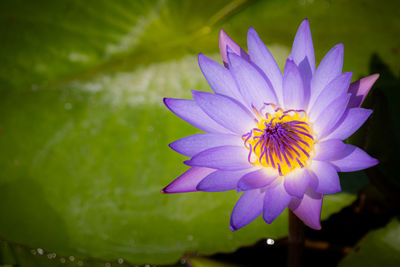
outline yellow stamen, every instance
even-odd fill
[[[305,166],[310,156],[314,143],[312,132],[311,128],[307,122],[307,117],[305,111],[291,110],[285,111],[276,108],[274,113],[267,113],[265,117],[257,110],[253,108],[258,119],[256,127],[250,130],[247,134],[243,135],[244,144],[249,150],[249,160],[251,164],[258,166],[271,167],[277,170],[282,177],[296,168],[301,168]]]

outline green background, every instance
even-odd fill
[[[190,89],[210,90],[197,65],[197,54],[201,52],[218,61],[218,32],[221,27],[242,46],[246,48],[246,33],[250,26],[255,28],[281,66],[288,55],[297,28],[304,18],[309,17],[317,63],[334,44],[341,42],[345,46],[344,71],[354,71],[353,80],[373,73],[375,61],[384,62],[386,73],[393,73],[385,92],[390,109],[379,113],[370,119],[379,124],[381,113],[389,121],[394,137],[398,141],[398,126],[388,114],[394,114],[398,97],[396,76],[400,67],[400,19],[397,1],[309,1],[171,1],[46,1],[9,1],[0,2],[0,256],[0,263],[25,266],[61,263],[63,259],[73,265],[88,264],[98,265],[123,263],[136,264],[170,264],[178,261],[184,253],[196,252],[204,255],[224,251],[231,251],[264,238],[279,238],[287,235],[287,214],[282,214],[272,225],[266,225],[261,218],[235,233],[229,230],[229,215],[239,195],[233,192],[162,195],[160,190],[185,170],[184,158],[168,148],[170,142],[198,131],[169,112],[162,104],[162,97],[190,98]],[[358,190],[369,181],[363,172],[342,176],[343,193],[325,197],[323,211],[324,219],[352,202]],[[381,147],[396,147],[396,142],[380,146],[356,136],[353,141],[365,147],[385,164],[391,154]],[[382,131],[371,131],[376,141]],[[390,177],[391,168],[381,168]],[[44,249],[44,256],[37,252],[37,248]]]

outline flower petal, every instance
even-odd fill
[[[224,171],[218,170],[210,174],[203,179],[197,186],[197,190],[200,191],[211,192],[215,192],[233,190],[237,188],[237,185],[240,178],[251,170],[247,169],[246,170],[236,171]]]
[[[261,168],[261,169],[248,173],[241,178],[238,183],[237,187],[241,190],[245,191],[264,187],[270,184],[278,177],[278,173],[274,170],[271,168]],[[271,169],[273,170],[268,170]]]
[[[336,193],[341,191],[340,181],[338,176],[337,171],[334,166],[329,163],[322,161],[312,160],[309,168],[312,172],[312,181],[310,185],[312,189],[319,193],[326,194],[331,194]]]
[[[361,79],[355,82],[351,83],[350,87],[348,91],[348,92],[352,94],[347,108],[360,107],[368,93],[371,88],[376,81],[379,77],[379,74],[374,74],[369,76],[368,76]]]
[[[219,47],[220,51],[225,67],[229,68],[228,51],[227,47],[229,47],[231,51],[232,51],[239,56],[245,59],[245,60],[249,60],[249,55],[238,45],[221,29],[219,33]]]
[[[347,144],[346,146],[347,154],[347,155],[342,158],[338,160],[331,161],[331,163],[335,166],[338,171],[343,172],[349,172],[361,170],[371,167],[379,163],[378,160],[373,158],[366,153],[366,152],[359,148],[355,146]]]
[[[321,229],[320,219],[323,195],[312,190],[312,189],[308,188],[303,198],[301,199],[292,199],[289,205],[289,207],[297,217],[298,217],[308,226],[313,229],[317,230]]]
[[[293,60],[287,59],[285,67],[283,77],[283,101],[285,109],[303,109],[304,101],[304,95],[305,97],[303,82],[301,74],[297,66]]]
[[[219,146],[221,147],[216,147],[203,151],[196,155],[190,160],[183,162],[189,166],[198,167],[207,167],[221,170],[232,171],[247,169],[251,168],[252,166],[248,161],[248,150],[243,146]]]
[[[242,96],[245,101],[250,108],[253,105],[259,109],[263,106],[265,102],[270,103],[276,104],[277,102],[275,94],[272,88],[270,88],[267,82],[259,71],[253,65],[242,58],[232,53],[228,53],[228,57],[230,62],[230,68],[237,83]]]
[[[258,217],[262,213],[264,193],[257,189],[255,190],[245,191],[241,196],[235,206],[232,212],[230,222],[230,228],[233,232],[245,226]]]
[[[193,98],[203,111],[215,121],[224,127],[232,131],[241,135],[248,132],[252,128],[254,127],[254,116],[241,104],[233,99],[225,96],[212,94],[213,93],[203,92],[192,90]]]
[[[236,135],[224,134],[220,134],[204,133],[202,134],[197,134],[185,137],[181,139],[177,140],[169,145],[172,149],[181,154],[187,156],[191,157],[205,150],[209,149],[213,147],[222,146],[228,145],[239,146],[243,144],[242,138]]]
[[[311,73],[313,73],[315,69],[315,61],[313,43],[308,19],[304,19],[297,31],[292,47],[291,56],[296,64],[299,66],[305,63],[306,61]]]
[[[360,128],[372,113],[372,110],[360,108],[352,108],[347,110],[339,121],[333,129],[334,130],[323,139],[339,139],[344,140],[351,136],[354,132]]]
[[[311,121],[315,120],[321,113],[332,101],[345,94],[348,89],[351,80],[352,74],[350,71],[345,73],[341,74],[334,79],[324,88],[312,107],[308,113]]]
[[[318,139],[321,139],[325,136],[331,132],[329,132],[339,120],[342,116],[346,109],[347,104],[349,100],[350,96],[348,93],[347,95],[339,97],[326,107],[321,113],[315,121],[311,121],[313,124],[313,128],[317,135]]]
[[[163,193],[176,193],[193,192],[198,190],[196,188],[200,181],[215,170],[207,168],[191,168],[177,178],[162,190]]]
[[[282,178],[278,178],[266,189],[265,193],[263,211],[263,217],[266,222],[270,224],[277,216],[281,214],[288,205],[291,199],[291,197],[286,191],[284,187]]]
[[[230,131],[226,129],[217,123],[212,119],[197,105],[195,101],[192,100],[182,99],[164,98],[164,104],[176,115],[185,121],[198,128],[203,131],[215,133],[230,133]]]
[[[313,43],[310,29],[308,20],[305,18],[299,27],[293,42],[292,50],[290,56],[294,61],[298,67],[302,76],[302,79],[304,83],[305,95],[306,99],[309,100],[309,92],[310,82],[313,74],[315,70],[315,61]]]
[[[330,50],[322,60],[312,78],[311,83],[311,98],[309,104],[312,105],[323,89],[328,83],[336,77],[342,72],[343,60],[343,44],[338,44]]]
[[[255,63],[264,73],[267,77],[271,84],[275,92],[278,99],[282,103],[283,96],[282,89],[282,74],[280,69],[272,55],[268,49],[265,45],[261,40],[256,32],[253,28],[249,28],[247,37],[247,41],[249,53],[251,61]]]
[[[330,139],[325,141],[319,142],[314,144],[314,155],[313,159],[316,160],[323,161],[339,159],[345,156],[346,151],[345,150],[346,146],[341,140],[337,139]]]
[[[303,168],[299,170],[294,170],[286,175],[285,174],[284,181],[284,186],[286,191],[292,196],[298,198],[302,198],[306,190],[309,185],[310,179],[310,175],[307,169]]]
[[[239,101],[242,101],[242,97],[237,86],[235,81],[232,75],[229,70],[224,67],[216,62],[208,58],[202,54],[199,54],[198,59],[199,65],[202,72],[208,83],[212,89],[215,93],[225,95],[233,98]]]

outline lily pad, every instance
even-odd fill
[[[400,265],[400,225],[399,220],[395,217],[387,226],[369,233],[358,243],[353,251],[340,262],[339,266],[342,267],[350,266],[354,267],[361,266],[386,266],[388,267]]]
[[[352,9],[343,9],[340,3],[331,3],[326,7],[306,1],[305,8],[300,2],[262,1],[258,2],[238,1],[81,1],[10,1],[0,2],[0,42],[2,46],[0,53],[0,165],[0,236],[4,239],[35,249],[41,248],[49,252],[84,259],[94,258],[114,262],[118,259],[135,264],[164,264],[176,262],[184,252],[195,251],[204,254],[233,250],[266,237],[277,238],[287,235],[287,214],[283,214],[271,225],[265,224],[261,218],[243,229],[233,233],[229,229],[229,215],[239,195],[235,192],[162,195],[159,190],[185,170],[182,157],[170,150],[166,145],[178,138],[198,132],[162,107],[163,96],[189,98],[190,89],[209,90],[197,66],[196,55],[199,51],[218,59],[217,35],[219,27],[223,27],[243,45],[248,26],[254,26],[269,46],[281,65],[288,54],[296,28],[303,17],[310,17],[318,59],[335,42],[346,40],[345,68],[354,68],[356,75],[364,74],[370,50],[380,51],[392,66],[398,61],[387,55],[387,47],[396,43],[395,29],[385,27],[390,20],[380,21],[370,32],[347,34],[347,23],[356,21],[369,21],[378,4],[367,0],[368,8],[361,8],[355,16],[354,9],[363,7],[365,1],[351,1]],[[344,193],[326,197],[323,210],[323,219],[354,201],[354,195]],[[344,19],[336,23],[334,33],[325,30],[334,26],[323,17],[331,11],[342,13]],[[385,41],[385,45],[377,47],[369,40],[378,38]],[[17,262],[22,266],[32,266],[32,264]],[[288,15],[298,8],[296,16]]]

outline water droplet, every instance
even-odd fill
[[[38,254],[43,255],[44,252],[42,248],[38,248],[37,250]]]
[[[36,250],[32,249],[31,252],[33,255],[36,255]]]
[[[78,261],[77,265],[78,264],[80,266],[84,265],[83,264],[83,261]]]
[[[275,241],[273,239],[269,238],[266,240],[267,245],[274,245]]]
[[[119,264],[123,264],[124,262],[125,261],[121,258],[120,258],[117,260]]]
[[[75,257],[73,256],[69,256],[69,259],[72,263],[75,259]]]
[[[66,261],[65,258],[60,258],[60,262],[63,263],[67,262]]]
[[[47,254],[47,258],[50,259],[52,259],[52,254]]]
[[[146,264],[145,267],[152,267],[148,264]]]
[[[111,267],[111,264],[107,262],[106,264],[105,262],[105,267]]]

